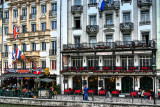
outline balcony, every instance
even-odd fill
[[[111,3],[106,3],[105,8],[104,6],[104,10],[116,10],[120,9],[120,1],[113,1],[113,3],[109,4]]]
[[[8,58],[8,52],[2,52],[2,58]]]
[[[32,12],[29,17],[31,19],[36,19],[36,14],[32,14]]]
[[[138,4],[137,2],[138,6],[139,7],[148,6],[149,8],[152,4],[152,0],[137,0]]]
[[[49,56],[53,56],[57,55],[57,50],[49,50]]]
[[[135,25],[131,22],[128,22],[124,23],[120,23],[120,30],[123,32],[129,31],[129,32],[133,30],[134,26]]]
[[[133,1],[131,0],[121,0],[122,3],[131,3]]]
[[[99,26],[97,25],[87,25],[86,28],[86,33],[89,34],[97,34],[99,31]]]
[[[57,11],[49,10],[49,16],[53,17],[56,16],[57,16]]]
[[[9,18],[3,18],[3,23],[9,23]]]
[[[142,21],[138,23],[141,25],[150,25],[151,21]]]
[[[21,15],[20,16],[20,20],[27,20],[27,16]]]
[[[153,73],[153,71],[152,66],[142,66],[144,67],[136,66],[122,66],[124,67],[120,66],[111,66],[107,67],[109,66],[105,66],[89,67],[75,67],[72,66],[68,67],[63,67],[63,71],[62,69],[61,73],[69,72],[82,73],[94,72],[92,73],[135,73],[133,74],[140,73],[144,73],[142,74],[147,73]]]
[[[75,6],[71,6],[71,13],[74,14],[79,13],[80,15],[83,11],[83,6],[81,5],[73,5]]]
[[[110,28],[114,27],[114,24],[105,24],[104,27],[106,28]]]
[[[28,51],[24,52],[24,55],[30,57],[39,57],[40,56],[40,52],[38,51]]]
[[[87,43],[77,44],[73,44],[63,45],[63,50],[67,52],[71,52],[80,51],[84,52],[87,51],[110,51],[118,49],[136,49],[134,50],[138,49],[141,50],[146,49],[144,50],[148,49],[148,50],[152,49],[156,49],[156,45],[155,41],[149,40],[151,41],[142,41],[136,40],[138,41],[124,41],[108,42],[92,43]]]

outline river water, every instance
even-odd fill
[[[39,106],[30,106],[18,105],[14,105],[4,104],[0,104],[0,107],[41,107]]]

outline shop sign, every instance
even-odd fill
[[[29,80],[31,78],[29,77],[25,77],[25,79]]]
[[[45,74],[49,74],[49,68],[45,68]]]
[[[18,73],[29,73],[29,70],[18,70]]]

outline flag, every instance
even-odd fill
[[[17,59],[20,59],[21,51],[18,49],[16,49],[16,55],[15,55]]]
[[[15,40],[18,38],[19,28],[18,26],[14,25],[13,28],[13,36]]]
[[[23,48],[21,54],[21,59],[24,59]]]
[[[15,60],[16,59],[15,55],[16,51],[14,50],[13,49],[12,55],[12,59]]]
[[[99,9],[103,10],[104,11],[105,4],[106,4],[104,0],[100,0],[98,5]]]

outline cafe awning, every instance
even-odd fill
[[[23,74],[17,73],[12,73],[8,74],[4,74],[3,77],[40,77],[44,75],[45,74],[31,74],[27,73]]]
[[[46,78],[40,78],[42,79],[37,79],[34,81],[38,82],[42,81],[43,82],[51,82],[56,81],[54,79]]]

